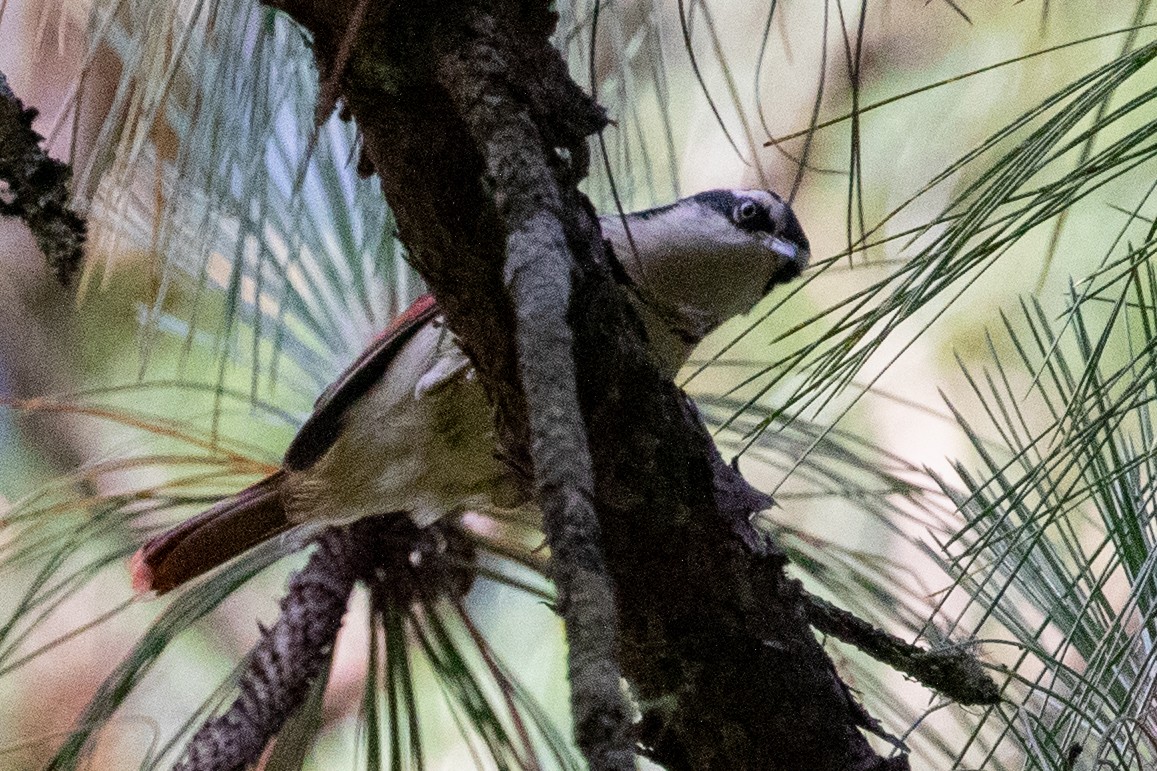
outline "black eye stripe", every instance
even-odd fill
[[[666,214],[677,207],[693,202],[716,212],[740,229],[745,231],[777,234],[781,227],[791,229],[792,219],[789,209],[784,222],[773,220],[770,211],[757,199],[728,189],[715,189],[701,192],[680,201],[653,209],[632,214],[632,218],[643,221]],[[748,220],[738,217],[738,209],[745,201],[753,203],[757,208],[757,213]],[[774,201],[785,207],[782,197],[771,191],[766,191]],[[799,230],[798,222],[794,229]],[[779,235],[792,235],[788,233]]]

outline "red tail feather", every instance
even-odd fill
[[[149,541],[132,557],[130,565],[133,589],[139,593],[154,592],[162,594],[221,565],[259,543],[285,531],[290,527],[281,499],[281,483],[285,472],[279,471]]]

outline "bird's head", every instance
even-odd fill
[[[630,214],[623,218],[611,214],[602,219],[603,230],[628,276],[639,288],[641,296],[684,343],[685,353],[724,321],[747,312],[775,286],[799,276],[810,259],[809,244],[799,221],[789,205],[773,192],[755,189],[705,191],[666,206]]]

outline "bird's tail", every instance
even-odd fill
[[[133,557],[130,564],[133,589],[139,593],[153,592],[162,594],[228,561],[254,546],[291,528],[281,498],[281,488],[284,472],[280,470],[236,494],[223,500],[204,512],[149,540]]]

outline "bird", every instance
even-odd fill
[[[144,543],[130,561],[131,582],[137,594],[162,595],[222,565],[260,543],[299,528],[348,523],[364,517],[403,511],[417,527],[425,527],[445,516],[466,511],[533,507],[518,474],[498,456],[491,409],[471,362],[430,295],[425,295],[400,314],[322,394],[286,451],[279,470]],[[672,379],[701,340],[728,319],[748,312],[776,286],[800,276],[810,260],[810,244],[792,207],[773,191],[759,189],[717,189],[694,194],[667,205],[623,215],[613,214],[599,218],[614,269],[643,322],[649,354],[663,375]]]

